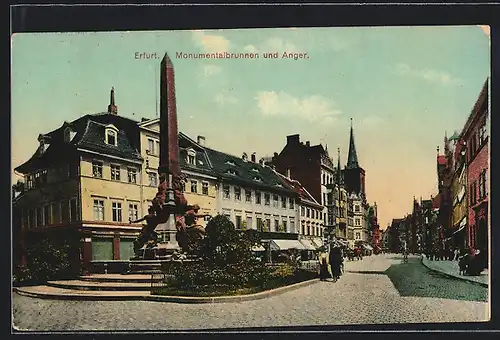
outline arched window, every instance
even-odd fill
[[[105,140],[106,144],[117,146],[117,132],[116,128],[112,127],[107,127],[106,130]]]

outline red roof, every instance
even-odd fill
[[[298,193],[301,198],[301,199],[309,201],[315,204],[319,204],[314,198],[298,181],[290,179],[283,175],[277,172],[277,173],[280,177],[285,183],[286,184]]]
[[[446,165],[447,161],[446,158],[447,157],[443,155],[439,155],[437,159],[438,165]]]
[[[439,193],[438,195],[433,198],[432,201],[432,207],[437,209],[440,208],[440,204],[441,198]]]

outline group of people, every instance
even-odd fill
[[[427,252],[426,253],[427,258],[432,261],[458,261],[459,271],[459,275],[478,275],[487,265],[486,252],[482,252],[479,250],[470,248],[468,249],[464,248],[460,249],[457,247],[453,248],[449,247],[444,249],[433,249]]]
[[[340,278],[343,273],[344,259],[342,248],[333,244],[328,247],[328,249],[325,247],[319,252],[319,268],[320,266],[319,275],[321,281],[326,281],[327,279],[331,279],[335,282]]]

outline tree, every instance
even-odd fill
[[[15,198],[17,193],[21,193],[24,192],[25,186],[23,181],[19,180],[14,184],[12,186],[12,196],[13,200]]]
[[[268,276],[268,271],[264,264],[253,255],[252,248],[260,243],[259,233],[255,230],[237,230],[232,222],[225,215],[217,215],[209,221],[205,229],[206,234],[199,250],[199,260],[177,267],[174,274],[179,284],[184,287],[215,286],[242,287],[262,283]]]

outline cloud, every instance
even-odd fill
[[[413,68],[406,64],[401,63],[396,66],[396,71],[399,75],[404,76],[418,78],[434,83],[438,83],[444,85],[457,85],[461,84],[462,80],[454,77],[450,74],[446,72],[429,69],[417,69]]]
[[[337,115],[341,114],[340,110],[334,108],[334,102],[320,95],[313,95],[300,99],[283,92],[265,91],[260,91],[256,95],[257,105],[261,114],[265,116],[282,116],[297,117],[305,119],[311,122],[316,122],[320,121],[326,124],[334,121]]]
[[[213,64],[207,64],[202,66],[203,68],[203,75],[207,78],[214,75],[219,74],[221,71],[221,67]]]
[[[204,51],[209,53],[214,52],[223,52],[228,51],[231,44],[229,40],[220,35],[211,34],[207,34],[203,31],[193,31],[193,35],[192,37],[196,44],[203,48]]]
[[[219,92],[214,98],[214,101],[220,106],[224,106],[227,104],[235,104],[237,103],[237,99],[229,94],[228,91],[221,91],[223,92]]]

